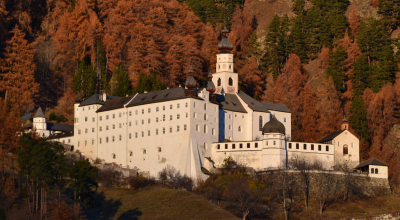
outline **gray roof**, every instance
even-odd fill
[[[68,131],[70,132],[59,133],[53,134],[47,137],[49,138],[46,139],[53,140],[51,139],[56,139],[68,137],[72,137],[74,136],[74,132],[72,131]]]
[[[34,118],[41,117],[45,118],[45,117],[41,108],[42,107],[39,107],[34,117]]]
[[[224,95],[215,94],[217,101],[221,109],[226,110],[237,112],[240,112],[247,113],[247,112],[236,95],[234,94],[230,94],[226,93],[224,97]]]
[[[46,123],[47,130],[58,131],[66,132],[70,132],[74,130],[74,126],[72,125],[63,124],[51,123]],[[23,126],[27,129],[31,129],[33,127],[33,123],[30,123]]]
[[[266,107],[266,106],[263,105],[263,103],[256,100],[252,98],[243,92],[242,91],[238,91],[238,96],[247,104],[249,108],[253,110],[253,111],[264,112],[270,113]]]
[[[189,88],[190,87],[194,87],[198,84],[197,83],[193,76],[191,75],[189,75],[186,80],[185,82],[185,86]]]
[[[58,131],[62,131],[66,132],[70,131],[74,131],[74,126],[72,125],[61,124],[53,123],[47,123],[47,130]]]
[[[332,140],[339,135],[344,131],[346,130],[342,130],[337,132],[336,132],[329,135],[320,140],[319,143],[324,143]]]
[[[218,49],[221,50],[228,50],[228,51],[233,49],[233,45],[229,40],[227,36],[223,35],[221,40],[218,44]]]
[[[271,120],[264,125],[262,131],[263,135],[265,133],[278,133],[285,134],[285,127],[279,120],[278,121],[274,115]]]
[[[384,166],[388,166],[389,168],[389,165],[378,160],[374,158],[367,160],[360,163],[355,169],[361,168],[369,165],[375,165]]]
[[[98,112],[102,112],[116,109],[123,108],[125,104],[126,104],[134,97],[132,96],[128,96],[130,97],[125,97],[114,99],[108,100],[107,99],[105,104],[96,111]]]
[[[210,90],[211,90],[215,91],[216,89],[216,88],[212,80],[209,80],[207,83],[207,91]]]
[[[83,106],[91,105],[96,104],[104,105],[105,103],[103,101],[99,100],[99,94],[95,94],[91,96],[85,100],[81,102],[80,107]],[[121,97],[115,96],[111,96],[107,95],[107,100],[112,99],[120,98]]]
[[[128,107],[141,105],[160,102],[174,100],[186,98],[194,98],[202,100],[204,100],[196,96],[186,96],[185,93],[185,89],[181,87],[176,87],[178,88],[167,89],[151,92],[139,94],[126,106]]]
[[[270,112],[269,110],[284,112],[290,113],[290,111],[286,106],[282,104],[270,103],[261,102],[254,99],[245,93],[241,91],[238,91],[238,94],[241,99],[248,105],[248,107],[252,109],[254,111],[271,113]]]

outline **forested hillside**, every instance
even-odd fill
[[[344,115],[350,120],[351,130],[361,138],[363,159],[375,157],[390,164],[392,182],[397,184],[400,155],[383,142],[392,125],[399,122],[400,88],[398,42],[397,36],[400,19],[400,0],[372,0],[368,1],[348,0],[327,1],[323,0],[246,1],[242,0],[72,0],[0,0],[0,95],[7,104],[7,112],[19,115],[40,106],[66,116],[68,123],[72,123],[73,113],[72,104],[77,95],[84,99],[101,90],[113,95],[122,96],[140,92],[178,86],[184,82],[191,63],[195,71],[195,77],[200,87],[204,86],[208,71],[215,68],[218,41],[224,22],[230,29],[229,39],[234,44],[235,66],[239,76],[241,89],[259,100],[286,104],[292,111],[293,140],[317,141],[326,135],[337,130]],[[274,9],[267,10],[270,5]]]

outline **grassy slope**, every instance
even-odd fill
[[[323,219],[340,219],[363,218],[377,216],[384,214],[398,214],[400,211],[400,197],[397,195],[389,195],[373,198],[364,199],[360,199],[353,201],[349,201],[345,203],[335,203],[326,209],[323,215]],[[320,219],[319,210],[318,204],[313,203],[309,209],[310,210],[304,210],[300,213],[295,214],[296,219]],[[275,214],[281,215],[281,213],[277,213]]]
[[[221,219],[228,220],[239,219],[227,211],[211,203],[200,196],[190,192],[179,190],[166,189],[161,187],[153,187],[148,189],[138,190],[112,189],[98,189],[98,193],[96,196],[96,203],[101,204],[98,208],[85,211],[84,214],[89,219],[161,219],[165,220],[170,219]]]

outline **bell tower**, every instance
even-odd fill
[[[342,121],[341,130],[348,130],[349,129],[349,125],[347,120],[345,116]]]
[[[222,38],[218,45],[220,52],[217,56],[216,72],[213,75],[213,82],[216,87],[215,94],[223,94],[227,93],[234,94],[238,92],[238,74],[234,72],[234,67],[233,56],[230,52],[233,48],[233,44],[229,40],[227,36],[229,32],[226,27],[222,31]]]

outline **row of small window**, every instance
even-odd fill
[[[206,133],[208,132],[208,127],[209,126],[205,125],[203,127],[203,132]],[[199,132],[200,132],[200,125],[196,125],[196,131]],[[212,135],[215,135],[215,130],[216,129],[212,128]]]
[[[238,126],[238,131],[241,132],[242,132],[242,127],[240,126]],[[230,124],[228,127],[230,131],[232,127],[232,126]],[[226,125],[224,124],[225,129],[226,129]]]
[[[93,110],[96,110],[98,108],[95,106],[93,106]],[[91,107],[89,105],[88,110],[91,110]],[[82,110],[83,112],[85,109],[85,107],[83,107]],[[78,110],[80,108],[77,108],[77,112]]]
[[[303,149],[306,150],[307,150],[307,144],[303,144]],[[322,146],[320,145],[318,145],[318,151],[321,151],[322,150]],[[300,145],[299,143],[296,143],[296,149],[299,149]],[[292,149],[292,143],[289,143],[289,149]],[[314,144],[311,144],[311,150],[314,150]],[[329,145],[326,145],[326,151],[329,151]]]
[[[133,156],[133,152],[131,151],[129,151],[129,155],[130,157]],[[157,149],[157,152],[161,153],[159,152],[161,152],[161,148],[159,146]],[[116,154],[113,153],[112,156],[113,159],[116,159]],[[145,156],[146,153],[146,149],[143,149],[142,152]]]
[[[65,144],[65,140],[66,139],[62,140],[62,143]],[[68,139],[68,143],[72,142],[70,141],[72,140]]]
[[[84,146],[87,146],[87,140],[84,141]],[[92,139],[92,145],[94,145],[94,139]],[[78,141],[78,147],[80,147],[80,141]]]
[[[225,118],[227,118],[231,119],[231,114],[227,113],[225,113]],[[237,117],[237,114],[235,114],[235,117]],[[244,118],[244,115],[242,115],[242,118]]]
[[[239,149],[242,149],[243,148],[243,144],[241,142],[239,145]],[[258,143],[254,143],[254,148],[258,148]],[[236,144],[232,144],[232,149],[236,149]],[[250,148],[251,147],[251,143],[247,143],[247,148]],[[221,147],[219,143],[217,146],[217,149],[221,149]],[[228,149],[228,144],[225,144],[225,149]]]
[[[160,108],[161,107],[156,107],[156,112],[159,112]],[[147,111],[147,113],[151,113],[151,108],[148,108]],[[163,106],[162,109],[164,111],[166,110],[166,106]],[[145,113],[145,109],[142,109],[141,112],[143,114]],[[180,103],[177,103],[177,108],[180,108]],[[171,104],[169,108],[169,109],[173,109],[173,105]],[[138,110],[135,110],[135,115],[138,115]],[[132,116],[132,111],[129,111],[129,116]],[[188,103],[186,101],[185,106],[186,107],[188,107]]]
[[[79,128],[78,133],[79,134],[81,134],[81,130]],[[92,132],[95,132],[95,128],[92,128]],[[85,129],[85,133],[88,133],[88,129]],[[107,125],[107,129],[108,131],[108,127]],[[101,132],[101,128],[100,126],[100,130]],[[115,127],[115,126],[114,125],[114,127]]]
[[[180,131],[180,127],[179,124],[176,128],[176,132],[178,132]],[[149,136],[151,135],[151,131],[149,129],[147,132],[147,136]],[[143,130],[141,133],[141,137],[143,137],[145,136],[145,132]],[[173,132],[173,128],[171,127],[169,127],[169,132],[171,133]],[[166,132],[166,128],[163,128],[162,131],[163,134],[167,133]],[[132,138],[132,134],[130,132],[128,136],[130,140]],[[157,129],[156,128],[155,134],[157,135],[159,134],[159,130]],[[138,132],[135,132],[135,138],[138,138]],[[184,125],[184,129],[186,132],[187,128],[187,125]],[[119,135],[119,139],[121,142],[122,138],[122,135]],[[112,136],[112,142],[116,141],[115,140],[114,136]],[[109,141],[108,137],[106,137],[106,143],[110,142]],[[100,145],[102,142],[102,138],[99,139]]]
[[[378,168],[373,169],[375,168],[371,168],[371,173],[374,174],[374,173],[376,174],[380,173],[378,171]]]

